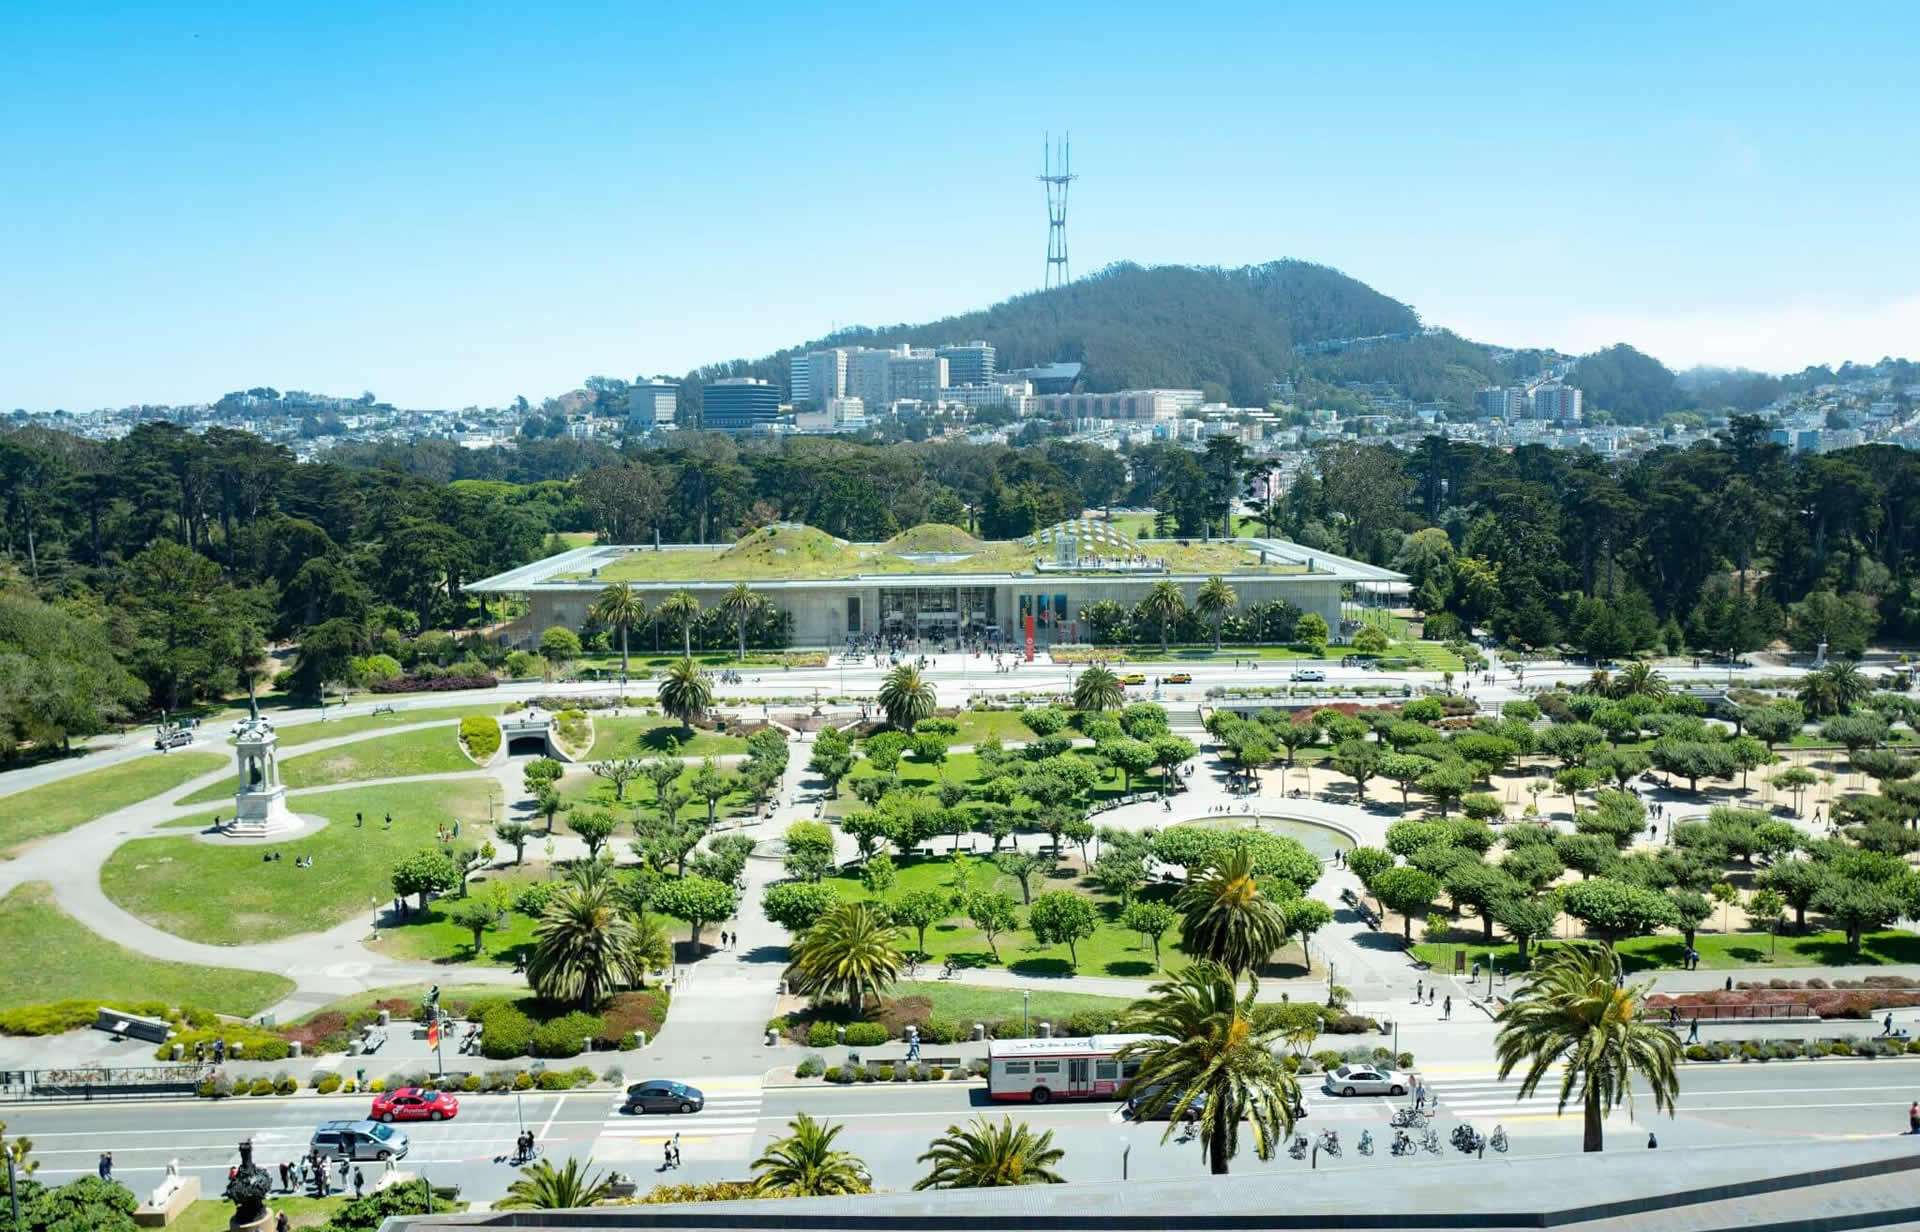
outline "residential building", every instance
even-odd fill
[[[753,378],[727,378],[708,383],[703,388],[702,427],[711,430],[731,431],[748,430],[772,424],[780,414],[779,390],[764,380]]]
[[[1197,410],[1205,399],[1200,390],[1133,390],[1096,394],[1042,394],[1033,398],[1035,413],[1065,416],[1074,419],[1153,420],[1170,420],[1178,418],[1185,412]]]
[[[936,348],[935,355],[947,361],[949,384],[953,386],[985,385],[993,382],[996,377],[996,348],[982,340],[959,345],[950,345]]]
[[[627,430],[631,433],[645,433],[663,425],[672,426],[676,421],[679,386],[661,377],[654,380],[629,386]]]
[[[1533,392],[1533,411],[1536,418],[1561,422],[1578,422],[1582,417],[1582,391],[1561,385],[1545,385]]]
[[[889,367],[893,354],[885,350],[869,348],[855,348],[848,352],[847,376],[843,392],[845,396],[857,397],[868,407],[885,407],[890,400]]]
[[[902,348],[889,356],[887,367],[888,401],[914,400],[928,402],[937,401],[948,387],[949,362],[929,350]]]

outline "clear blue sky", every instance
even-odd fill
[[[88,5],[11,0],[0,9],[0,406],[40,410],[210,398],[252,384],[378,395],[415,407],[490,404],[563,392],[594,372],[627,377],[771,350],[847,324],[926,319],[987,304],[1040,282],[1047,229],[1037,173],[1043,130],[1072,128],[1077,172],[1069,228],[1076,271],[1115,261],[1245,264],[1291,255],[1335,265],[1475,339],[1581,350],[1627,339],[1676,365],[1721,361],[1778,369],[1920,351],[1913,65],[1920,10],[1909,4],[1561,5],[982,3],[930,10],[774,3],[539,5]]]

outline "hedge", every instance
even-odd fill
[[[489,761],[499,749],[501,741],[501,730],[497,721],[489,716],[466,716],[460,720],[459,735],[469,754],[474,760],[483,764]]]
[[[493,675],[435,677],[415,675],[407,675],[376,682],[371,686],[370,691],[377,693],[441,692],[496,687],[500,681]]]
[[[229,1023],[221,1026],[184,1031],[155,1049],[155,1060],[170,1061],[173,1046],[181,1046],[183,1058],[193,1059],[196,1044],[204,1043],[210,1059],[218,1039],[226,1039],[228,1060],[271,1061],[286,1059],[291,1053],[291,1042],[277,1034],[245,1023]]]
[[[174,1007],[165,1002],[149,1001],[115,1004],[96,999],[75,999],[21,1006],[0,1012],[0,1034],[27,1036],[42,1036],[62,1033],[91,1026],[99,1009],[105,1007],[144,1017],[163,1018],[178,1027],[206,1028],[215,1025],[218,1019],[214,1012],[193,1007]]]

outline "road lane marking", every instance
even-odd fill
[[[559,1112],[567,1097],[562,1095],[555,1102],[554,1107],[538,1136],[545,1138],[558,1116]]]

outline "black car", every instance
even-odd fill
[[[667,1080],[651,1080],[630,1085],[627,1090],[623,1111],[629,1113],[646,1113],[653,1112],[686,1114],[700,1111],[704,1106],[704,1094],[698,1089],[683,1083]]]
[[[1126,1110],[1132,1119],[1171,1119],[1178,1104],[1177,1095],[1168,1098],[1165,1103],[1149,1113],[1145,1110],[1147,1105],[1156,1100],[1165,1088],[1163,1084],[1154,1084],[1135,1094],[1126,1101]],[[1202,1094],[1194,1098],[1181,1119],[1189,1121],[1197,1120],[1206,1107],[1206,1096]]]

